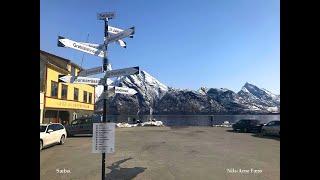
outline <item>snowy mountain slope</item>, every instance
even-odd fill
[[[137,91],[137,95],[129,96],[117,94],[109,100],[111,101],[110,110],[116,110],[115,113],[119,113],[118,109],[124,108],[120,106],[124,106],[128,102],[134,102],[135,107],[131,108],[128,112],[135,114],[139,112],[140,113],[148,113],[151,107],[152,109],[157,101],[164,96],[164,94],[168,91],[168,87],[146,72],[141,70],[140,73],[136,75],[125,76],[118,78],[112,82],[112,86],[126,87],[134,89]],[[102,108],[101,104],[98,108]]]
[[[256,113],[269,113],[280,112],[280,95],[276,95],[264,89],[261,89],[254,85],[247,83],[243,86],[241,90],[237,93],[225,88],[210,88],[202,87],[197,91],[185,89],[176,89],[165,85],[145,71],[141,71],[139,75],[131,75],[118,78],[110,84],[114,86],[127,87],[135,89],[138,93],[132,96],[117,94],[109,99],[110,104],[109,109],[109,113],[116,114],[148,114],[151,107],[153,110],[154,114],[233,114]],[[97,110],[102,110],[102,101],[98,101],[96,104]],[[96,88],[96,95],[101,94],[103,87]]]
[[[261,89],[254,85],[247,83],[246,83],[238,93],[237,93],[241,99],[240,98],[240,103],[244,105],[250,110],[254,110],[272,112],[276,112],[279,110],[280,106],[280,96],[272,93],[271,92],[264,89]]]
[[[213,100],[209,101],[208,97],[196,91],[170,89],[158,102],[156,106],[156,112],[160,114],[204,114],[219,113],[226,112],[225,108],[223,107],[217,102]]]

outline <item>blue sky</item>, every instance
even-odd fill
[[[201,86],[218,88],[223,87],[238,92],[247,81],[260,87],[267,89],[276,94],[280,94],[280,0],[177,0],[173,1],[165,0],[111,0],[107,1],[99,0],[84,1],[74,0],[40,0],[40,46],[42,50],[67,58],[80,65],[83,53],[72,49],[57,47],[57,36],[61,35],[76,41],[86,41],[89,33],[88,41],[92,43],[103,43],[103,22],[96,19],[97,12],[116,11],[116,18],[110,21],[109,25],[125,29],[135,25],[136,31],[134,38],[124,39],[127,43],[127,49],[122,48],[117,44],[109,45],[108,57],[114,69],[138,66],[152,75],[166,85],[177,88],[198,90]],[[102,64],[102,59],[85,53],[82,67],[87,68],[98,66]]]

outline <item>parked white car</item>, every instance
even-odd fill
[[[262,127],[261,133],[263,136],[266,135],[273,135],[280,136],[280,121],[270,121],[270,122],[266,124],[266,125]]]
[[[40,124],[40,150],[49,145],[58,144],[63,145],[67,137],[66,129],[65,128],[62,124],[58,123],[52,123],[48,124]]]

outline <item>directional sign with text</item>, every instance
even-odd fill
[[[104,46],[104,44],[96,44],[83,42],[79,42],[77,43],[81,43],[81,44],[89,46],[95,48],[99,50],[103,50]]]
[[[92,78],[76,76],[66,75],[58,75],[60,76],[59,78],[60,82],[70,83],[83,84],[96,85],[104,83],[104,80],[100,78]]]
[[[122,29],[110,26],[108,26],[108,33],[112,35],[111,36],[122,32],[125,30],[122,30]],[[120,39],[118,40],[117,41],[117,42],[121,47],[126,48],[126,42]],[[130,38],[133,38],[133,35],[129,35]]]
[[[110,26],[108,26],[108,33],[113,34],[117,34],[124,31],[123,29],[118,28]],[[132,35],[128,36],[131,38],[134,36]]]
[[[137,93],[137,91],[131,88],[122,87],[110,86],[108,88],[108,92],[115,94],[113,93],[120,94],[133,95]]]
[[[79,76],[88,76],[97,74],[102,73],[103,73],[103,67],[101,66],[93,68],[92,68],[80,71],[78,75]]]
[[[78,50],[84,52],[89,53],[87,54],[95,55],[100,57],[104,57],[104,54],[103,49],[98,49],[94,47],[88,45],[84,43],[80,43],[63,37],[61,36],[59,36],[58,39],[58,46],[61,47],[67,47]]]
[[[107,39],[108,42],[114,42],[127,37],[130,36],[131,36],[135,33],[135,29],[136,28],[132,27],[128,29],[116,34],[112,35],[109,37]]]
[[[119,69],[115,70],[107,71],[105,75],[105,78],[115,77],[124,76],[135,74],[139,74],[139,67],[137,66],[138,67],[133,67],[129,68]]]
[[[123,31],[125,31],[119,28],[113,27],[109,25],[108,28],[108,33],[115,34],[119,33]]]

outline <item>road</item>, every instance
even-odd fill
[[[106,164],[106,175],[107,179],[136,179],[195,180],[209,179],[226,180],[253,180],[257,179],[262,180],[275,180],[280,179],[280,138],[274,138],[260,137],[250,133],[233,133],[230,128],[212,127],[135,127],[133,128],[116,128],[115,153],[107,155]],[[91,137],[73,137],[67,139],[64,145],[58,145],[47,148],[40,152],[40,174],[41,180],[67,179],[92,180],[101,180],[101,154],[95,154],[91,153]]]

